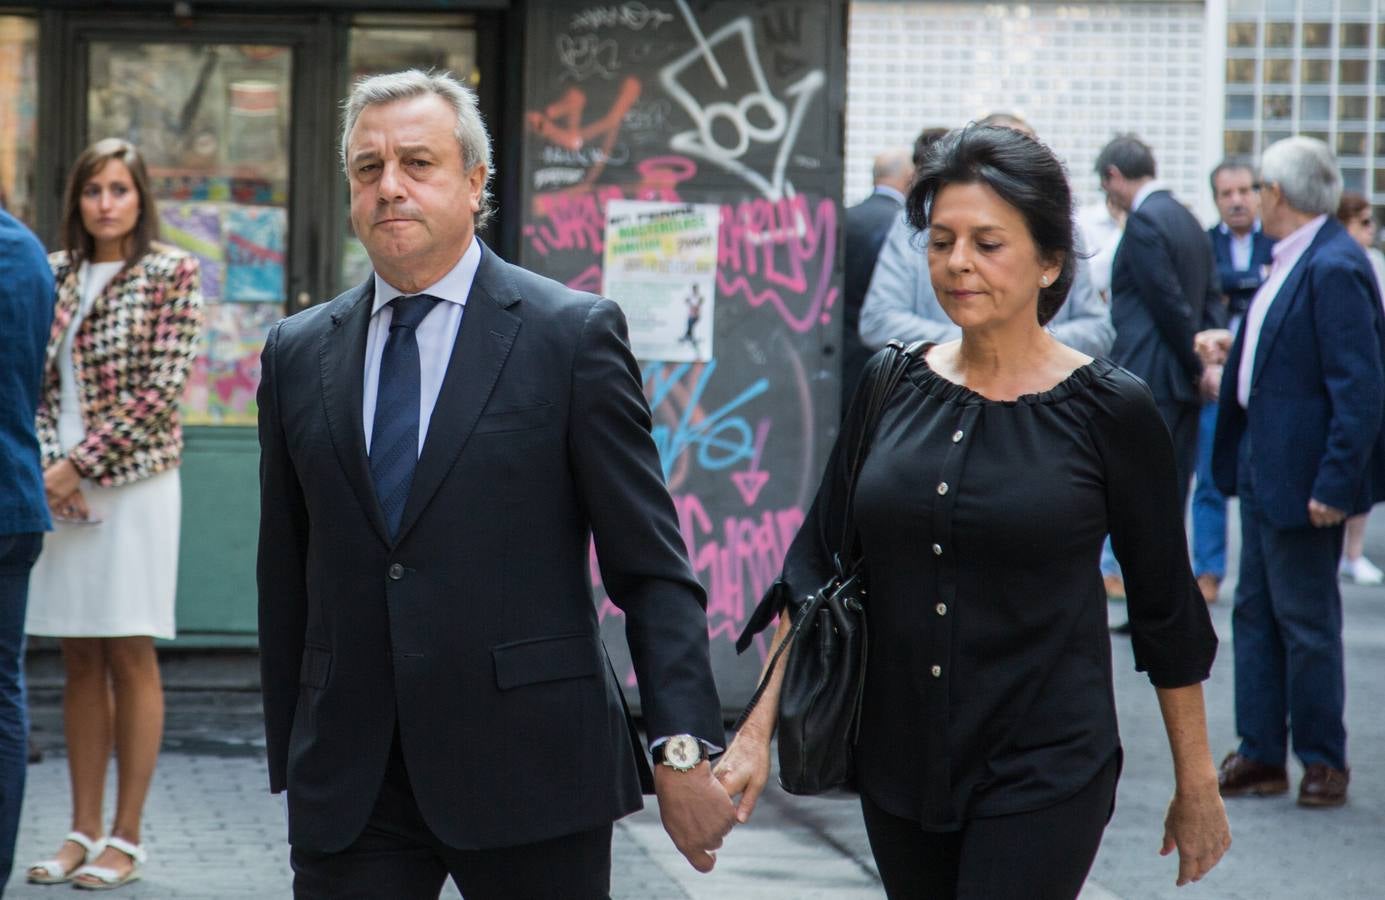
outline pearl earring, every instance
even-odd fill
[[[1049,278],[1046,276],[1042,276],[1040,282],[1042,287],[1047,287],[1049,284]]]

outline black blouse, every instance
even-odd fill
[[[858,785],[880,808],[933,830],[954,830],[971,818],[1028,811],[1060,802],[1084,787],[1119,749],[1105,599],[1098,563],[1104,537],[1109,532],[1125,577],[1136,667],[1158,687],[1184,686],[1207,679],[1218,642],[1190,569],[1171,441],[1147,386],[1105,359],[1082,366],[1049,392],[995,402],[933,373],[920,353],[884,409],[858,484],[855,511],[868,575],[869,659],[857,757]],[[861,428],[859,404],[845,423],[814,503],[786,558],[784,580],[794,595],[809,593],[824,581],[841,534],[848,452]]]

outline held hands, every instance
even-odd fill
[[[735,808],[722,784],[712,776],[709,764],[704,761],[689,771],[679,772],[661,764],[654,765],[654,778],[661,819],[666,831],[679,851],[698,872],[710,872],[716,863],[715,853],[736,822]]]
[[[1231,845],[1230,829],[1215,777],[1193,790],[1185,791],[1181,787],[1176,791],[1167,813],[1161,855],[1169,855],[1176,848],[1179,853],[1178,886],[1198,881],[1214,867]]]
[[[1308,513],[1311,524],[1315,527],[1329,527],[1341,523],[1347,517],[1345,512],[1310,498],[1308,504]]]
[[[1214,365],[1220,366],[1224,364],[1229,353],[1233,339],[1232,333],[1226,329],[1208,329],[1195,334],[1194,347],[1195,351],[1206,367]]]
[[[738,823],[743,824],[748,822],[756,804],[767,783],[770,770],[769,741],[760,737],[747,728],[743,728],[736,736],[727,750],[718,761],[713,774],[732,798],[739,797],[735,810]]]
[[[1200,393],[1205,401],[1218,401],[1223,372],[1223,366],[1219,364],[1207,364],[1204,369],[1199,384]]]

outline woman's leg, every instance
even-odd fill
[[[922,830],[917,822],[895,816],[881,809],[862,792],[861,801],[869,843],[888,898],[892,900],[951,900],[956,891],[961,832],[934,833]]]
[[[1119,771],[1119,759],[1114,756],[1080,793],[1051,807],[1025,813],[971,820],[962,833],[956,896],[959,900],[1004,897],[1023,897],[1038,900],[1073,900],[1081,890],[1100,845],[1101,838],[1112,811]]]
[[[65,638],[60,642],[65,676],[63,700],[64,726],[72,799],[71,830],[79,832],[94,840],[104,836],[102,811],[105,777],[112,746],[112,710],[105,652],[102,638]],[[54,856],[69,870],[82,861],[85,850],[73,842],[65,842]]]
[[[164,701],[157,658],[152,638],[144,636],[105,639],[115,702],[114,731],[117,762],[117,800],[115,818],[109,833],[137,845],[141,842],[140,830],[143,808],[155,767],[163,732]],[[113,848],[107,848],[95,863],[124,873],[134,866],[129,856]]]

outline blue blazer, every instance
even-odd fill
[[[55,299],[53,278],[44,249],[31,232],[14,217],[0,209],[0,272],[5,273],[0,285],[0,336],[5,344],[0,356],[0,487],[0,535],[47,531],[51,525],[43,487],[39,448],[35,431],[36,409]]]
[[[1262,273],[1272,260],[1271,251],[1275,241],[1258,228],[1252,233],[1252,250],[1248,268],[1243,270],[1233,267],[1230,234],[1223,233],[1220,224],[1207,230],[1212,245],[1221,292],[1228,298],[1228,312],[1230,316],[1243,316],[1263,280]]]
[[[1361,249],[1336,220],[1329,218],[1279,290],[1264,322],[1254,360],[1248,410],[1236,400],[1245,329],[1240,328],[1225,366],[1213,453],[1213,475],[1218,488],[1226,495],[1236,494],[1239,445],[1244,434],[1250,433],[1256,494],[1270,523],[1282,529],[1309,525],[1307,506],[1310,498],[1350,513],[1363,512],[1385,495],[1385,314],[1376,293],[1373,270]]]

